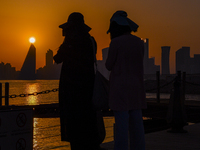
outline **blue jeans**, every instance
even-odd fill
[[[130,140],[130,150],[145,150],[145,141],[144,128],[143,124],[142,111],[140,110],[131,110],[129,111],[114,111],[115,121],[115,128],[116,126],[115,133],[115,139],[114,150],[127,150],[129,149],[128,147],[129,143],[128,141]]]

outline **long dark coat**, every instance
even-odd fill
[[[113,38],[110,44],[108,55],[106,62],[106,67],[110,72],[111,70],[110,79],[109,104],[109,105],[112,110],[119,111],[127,111],[135,109],[143,109],[147,107],[146,104],[144,87],[143,68],[144,45],[144,42],[138,37],[131,34],[127,34],[114,38]]]
[[[80,34],[71,38],[66,37],[63,43],[60,47],[57,53],[54,57],[55,63],[63,63],[61,71],[59,87],[59,103],[60,107],[61,137],[61,141],[68,141],[71,143],[78,143],[82,144],[81,146],[87,145],[91,145],[91,146],[100,144],[98,142],[96,118],[96,112],[92,108],[92,97],[94,81],[95,74],[94,73],[94,62],[93,47],[91,38],[88,32],[87,34]]]

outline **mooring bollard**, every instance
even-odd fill
[[[183,97],[182,102],[185,103],[185,91],[186,77],[186,72],[183,72],[182,83],[182,95]]]
[[[170,105],[169,103],[168,114],[168,119],[167,117],[168,122],[171,126],[171,130],[167,131],[173,133],[186,133],[187,131],[182,128],[187,124],[186,119],[184,105],[182,101],[183,100],[181,84],[181,72],[178,72],[178,76],[176,76],[174,84],[174,90],[171,96],[172,96],[170,100],[171,100]]]
[[[9,83],[7,81],[5,84],[5,106],[9,106]]]

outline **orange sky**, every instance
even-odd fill
[[[171,58],[170,63],[171,73],[175,73],[175,52],[183,46],[191,46],[191,57],[195,54],[200,54],[200,29],[199,31],[200,23],[200,0],[176,0],[172,1],[160,0],[72,0],[0,0],[0,62],[9,63],[18,70],[20,70],[30,46],[29,39],[33,35],[36,39],[35,45],[37,52],[36,68],[43,67],[45,64],[45,55],[48,49],[52,49],[55,55],[57,49],[63,40],[61,29],[58,28],[59,25],[67,21],[68,16],[72,11],[80,12],[84,15],[86,24],[93,28],[90,33],[96,38],[98,46],[98,59],[101,59],[101,49],[108,47],[110,42],[109,35],[106,34],[109,24],[109,19],[116,10],[124,10],[128,13],[128,17],[135,21],[140,26],[136,35],[142,38],[149,38],[149,56],[155,57],[155,63],[160,66],[161,46],[171,46],[170,56]]]

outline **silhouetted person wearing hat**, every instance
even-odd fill
[[[59,101],[60,111],[61,133],[61,140],[70,142],[71,150],[96,150],[100,149],[99,146],[102,141],[98,136],[98,132],[96,120],[96,112],[92,108],[92,99],[94,80],[95,75],[94,72],[94,65],[93,44],[94,41],[96,45],[95,39],[92,43],[92,41],[89,32],[92,29],[84,23],[84,18],[82,14],[77,12],[73,12],[75,13],[70,14],[67,22],[59,26],[62,30],[65,37],[64,41],[59,48],[56,55],[54,57],[55,63],[63,63],[61,71],[59,87]]]
[[[109,104],[110,108],[114,111],[116,130],[115,139],[114,150],[128,150],[128,137],[130,140],[130,150],[144,150],[145,148],[144,129],[143,125],[142,110],[140,109],[146,108],[145,93],[144,89],[143,72],[144,42],[138,37],[131,34],[132,31],[137,32],[138,25],[128,18],[127,19],[127,14],[124,10],[115,12],[110,20],[110,26],[109,30],[111,37],[111,41],[109,49],[108,56],[106,62],[106,67],[110,72],[111,70],[110,79]]]

